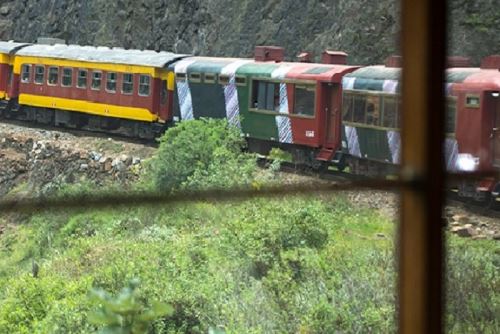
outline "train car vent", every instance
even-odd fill
[[[321,57],[323,65],[324,64],[331,64],[346,65],[347,63],[347,58],[348,54],[344,52],[340,51],[336,51],[324,50],[326,51],[322,52],[322,57]]]
[[[284,59],[284,48],[275,46],[256,46],[255,49],[254,53],[255,61],[264,62],[274,61],[275,62],[282,62]]]
[[[311,63],[313,58],[312,53],[308,52],[301,52],[297,57],[298,61],[304,63]]]
[[[469,57],[455,56],[450,56],[448,57],[447,58],[447,66],[448,68],[459,67],[471,67],[471,60]]]
[[[387,57],[385,62],[385,66],[388,67],[394,68],[398,68],[402,67],[402,57],[399,55],[392,55],[388,57]]]
[[[500,70],[500,55],[491,55],[486,57],[482,60],[480,68],[481,67],[483,69],[495,69]]]

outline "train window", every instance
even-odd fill
[[[23,64],[22,66],[21,75],[21,82],[25,83],[29,83],[30,82],[31,74],[31,65],[27,64]]]
[[[34,82],[37,84],[43,84],[44,80],[45,68],[43,65],[37,65],[35,68],[35,77]]]
[[[78,88],[83,88],[84,90],[87,86],[87,77],[88,73],[87,70],[81,70],[81,68],[78,72],[77,85]]]
[[[140,75],[139,86],[139,95],[144,96],[149,96],[150,94],[150,85],[151,77],[148,75]]]
[[[252,84],[252,108],[257,109],[271,111],[279,111],[279,83],[269,82],[264,81],[254,80]]]
[[[167,82],[166,80],[162,80],[161,84],[160,99],[160,103],[163,105],[167,103],[168,95],[167,86]]]
[[[390,128],[396,128],[398,127],[397,122],[397,109],[398,104],[397,103],[397,99],[394,97],[384,96],[383,101],[383,121],[382,125],[385,127]]]
[[[114,72],[108,72],[106,78],[106,91],[111,93],[115,93],[116,91],[117,74]]]
[[[207,83],[214,83],[216,82],[216,78],[215,74],[204,74],[204,82]]]
[[[366,124],[370,125],[374,125],[376,126],[380,125],[380,100],[379,96],[368,96],[366,99]]]
[[[186,79],[186,74],[184,73],[176,73],[176,77],[178,80],[179,81],[185,81]]]
[[[219,84],[224,85],[228,85],[230,82],[230,76],[228,75],[219,75]]]
[[[100,90],[101,88],[102,76],[102,72],[94,71],[92,74],[92,81],[91,88],[94,90]]]
[[[199,73],[190,73],[189,76],[189,80],[192,82],[198,83],[201,82],[201,74]]]
[[[480,104],[480,97],[477,95],[467,95],[466,98],[466,104],[465,102],[466,107],[471,108],[479,108]]]
[[[353,122],[358,123],[364,123],[365,121],[366,100],[366,97],[362,95],[354,95],[353,102]]]
[[[49,67],[48,75],[47,84],[50,85],[54,86],[58,84],[59,68],[57,67]]]
[[[241,76],[237,76],[235,79],[235,81],[236,85],[241,86],[246,86],[246,77]]]
[[[448,97],[446,100],[446,104],[445,133],[447,134],[451,134],[455,133],[456,123],[456,113],[457,99],[453,97]]]
[[[122,88],[122,94],[132,94],[134,89],[133,88],[133,74],[128,73],[124,73],[123,75]]]
[[[295,85],[295,100],[293,113],[297,115],[310,116],[314,116],[315,100],[315,90],[314,86],[305,86]]]
[[[72,83],[73,69],[69,68],[63,68],[62,75],[62,86],[65,87],[71,87],[72,85]]]
[[[348,122],[352,122],[353,116],[353,96],[350,94],[344,94],[343,101],[343,113],[342,120]]]

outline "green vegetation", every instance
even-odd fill
[[[166,207],[120,208],[96,211],[50,212],[22,218],[22,224],[7,224],[0,238],[0,333],[92,333],[117,324],[95,314],[123,317],[119,322],[129,324],[120,313],[134,310],[132,319],[147,319],[148,333],[336,333],[389,333],[395,331],[395,302],[394,223],[373,211],[353,206],[341,196],[260,199],[231,203],[204,202]],[[230,131],[223,121],[197,121],[182,124],[183,131],[174,128],[163,140],[157,157],[151,161],[141,186],[163,191],[173,191],[187,187],[253,186],[257,183],[280,182],[274,172],[257,170],[254,156],[236,152],[241,139]],[[451,238],[448,283],[448,329],[455,333],[479,332],[494,333],[498,328],[498,249],[493,241],[473,242]],[[66,196],[79,192],[90,193],[95,190],[88,183],[75,186],[65,186],[58,190],[59,195]],[[121,290],[133,278],[141,281],[140,289]],[[115,299],[101,292],[98,299],[90,297],[98,288],[119,296]],[[168,158],[168,147],[184,148],[175,158]],[[210,127],[209,136],[198,134],[200,123]],[[131,309],[119,309],[120,300],[130,300]],[[199,138],[192,146],[182,146],[188,138]],[[219,174],[217,180],[204,172],[209,170]],[[38,269],[37,278],[33,277],[35,264]],[[198,155],[197,160],[190,160],[193,153]],[[165,306],[171,305],[171,314]]]

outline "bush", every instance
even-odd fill
[[[254,171],[255,165],[253,156],[242,155],[242,150],[246,144],[240,134],[240,130],[229,125],[226,120],[202,119],[180,123],[168,130],[160,140],[160,144],[157,154],[150,162],[147,176],[150,180],[153,188],[159,191],[169,191],[191,186],[202,187],[207,185],[222,186],[240,183],[240,177],[243,183],[248,182],[248,175]],[[210,178],[211,182],[203,182],[205,178]]]

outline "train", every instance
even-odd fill
[[[276,46],[256,46],[253,58],[203,57],[159,51],[72,45],[60,43],[21,43],[0,40],[0,117],[9,118],[63,127],[107,132],[148,139],[155,139],[176,122],[202,118],[223,118],[240,129],[251,151],[264,154],[277,147],[290,153],[296,163],[319,169],[331,166],[357,174],[383,177],[397,172],[401,155],[400,114],[401,57],[391,55],[383,65],[365,66],[348,65],[346,52],[325,50],[321,55],[321,63],[312,63],[310,53],[302,53],[295,62],[285,61],[284,49]],[[453,172],[500,171],[500,55],[492,55],[483,59],[480,67],[471,67],[469,58],[449,57],[444,88],[446,96],[446,129],[445,158],[447,170]],[[459,196],[481,201],[490,200],[500,202],[500,178],[486,178],[479,181],[463,181],[452,187]]]

